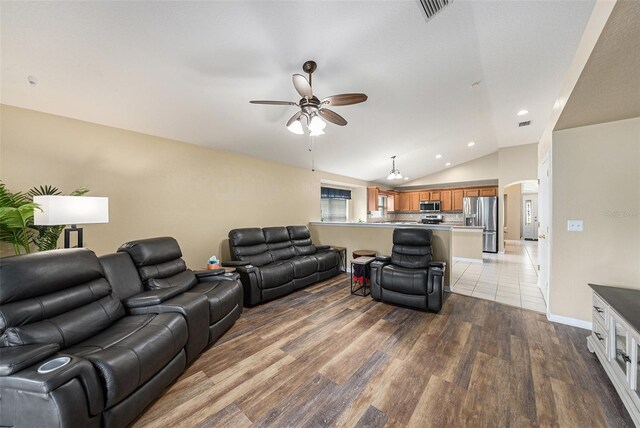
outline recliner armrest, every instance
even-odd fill
[[[189,290],[182,287],[171,287],[169,288],[164,288],[155,290],[151,290],[140,293],[123,300],[123,304],[127,309],[136,308],[157,305]]]
[[[228,272],[230,273],[224,273],[217,275],[213,275],[200,278],[199,276],[198,281],[202,283],[206,282],[225,281],[235,281],[239,280],[240,277],[238,273],[232,272]]]
[[[185,292],[155,305],[151,305],[129,308],[129,313],[136,315],[145,314],[178,313],[186,318],[189,337],[186,348],[187,354],[187,361],[190,362],[205,348],[208,343],[209,334],[208,330],[209,326],[209,305],[207,296],[205,294]]]
[[[43,360],[56,353],[60,348],[58,344],[37,344],[35,345],[27,345],[12,347],[3,347],[0,353],[0,376],[8,376],[19,371],[35,364]]]
[[[375,261],[384,262],[386,263],[390,263],[391,259],[391,257],[390,256],[382,255],[380,256],[376,256]]]
[[[320,252],[327,251],[332,249],[332,247],[328,245],[318,245],[314,247],[316,247],[316,251]]]
[[[221,275],[225,273],[225,269],[223,268],[219,268],[217,269],[213,269],[197,271],[193,271],[199,281],[201,281],[205,278],[207,278],[213,276]]]
[[[432,267],[440,268],[444,270],[446,267],[446,262],[436,261],[431,261],[429,264],[430,269]]]
[[[224,267],[233,267],[246,266],[251,264],[251,262],[249,261],[222,261],[221,264]]]

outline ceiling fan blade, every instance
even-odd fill
[[[299,119],[302,114],[302,111],[299,111],[293,115],[289,120],[286,125],[288,127],[294,122]]]
[[[350,105],[360,103],[366,101],[368,98],[366,94],[360,93],[350,93],[346,94],[333,95],[322,99],[322,103],[332,106],[339,106]]]
[[[302,97],[311,98],[313,95],[311,86],[307,80],[303,75],[298,74],[294,74],[292,77],[294,86],[296,90]]]
[[[325,108],[318,110],[319,115],[324,119],[332,123],[340,126],[344,126],[347,125],[347,121],[341,116],[333,111]]]
[[[277,105],[290,105],[297,106],[298,104],[294,102],[286,101],[282,101],[262,100],[253,100],[249,103],[256,104]]]

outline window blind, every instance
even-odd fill
[[[349,190],[338,189],[326,187],[321,187],[321,199],[338,199],[351,200],[351,191]]]

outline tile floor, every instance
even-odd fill
[[[496,254],[484,253],[484,263],[471,263],[453,260],[451,281],[453,285],[452,292],[493,301],[540,312],[546,313],[546,304],[541,291],[537,285],[537,242],[531,241],[507,241],[504,254]]]

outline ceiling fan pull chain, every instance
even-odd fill
[[[312,156],[311,160],[312,166],[312,172],[315,172],[315,157],[314,146],[315,138],[314,136],[310,136],[310,144],[309,151],[310,151]]]

